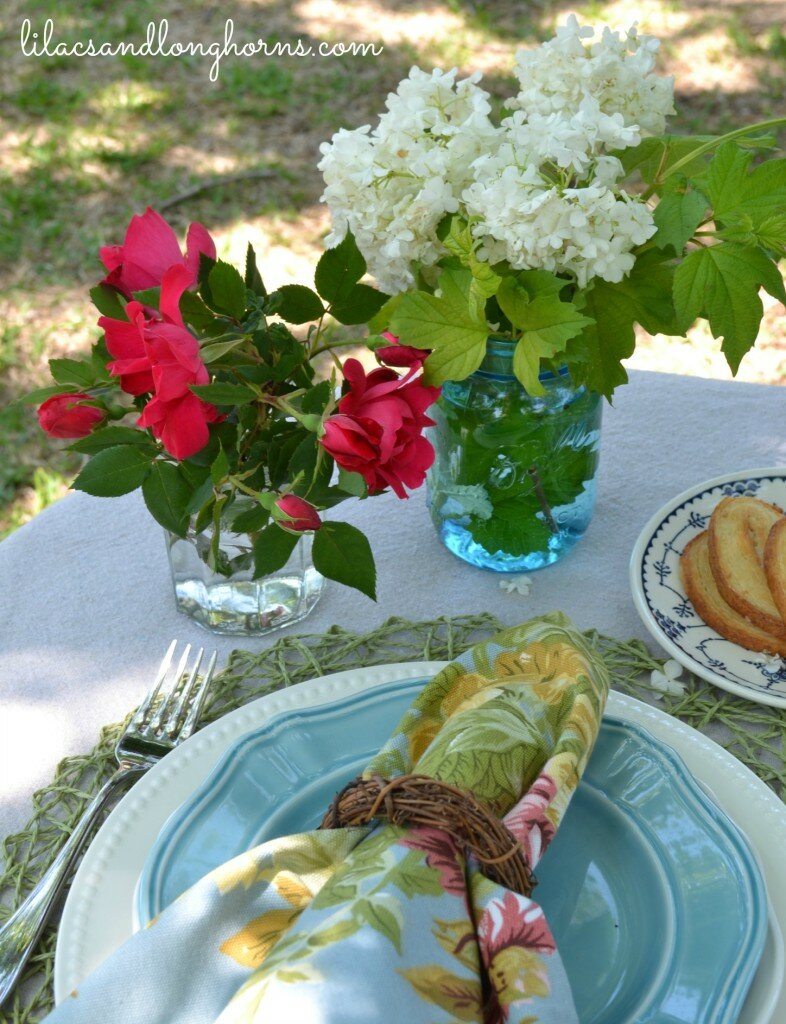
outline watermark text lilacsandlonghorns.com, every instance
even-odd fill
[[[284,57],[379,56],[384,48],[381,44],[355,41],[347,42],[309,41],[273,41],[259,38],[242,42],[235,40],[235,27],[232,19],[227,19],[224,24],[223,39],[211,41],[169,41],[169,21],[165,18],[148,23],[143,39],[132,40],[99,40],[92,37],[67,41],[56,37],[54,21],[49,17],[39,32],[28,17],[21,24],[20,43],[23,54],[27,57],[41,58],[54,57],[96,58],[122,56],[177,58],[197,56],[212,59],[209,70],[210,81],[215,82],[219,79],[221,61],[226,57]]]

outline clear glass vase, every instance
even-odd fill
[[[311,558],[312,536],[306,533],[299,539],[286,565],[273,574],[254,580],[252,540],[248,537],[222,528],[215,563],[220,572],[209,568],[208,558],[212,537],[211,528],[199,533],[190,528],[184,539],[166,531],[167,549],[178,610],[213,632],[231,635],[262,635],[303,619],[313,609],[322,592],[324,577],[314,569]]]
[[[539,375],[546,394],[532,397],[513,374],[512,363],[515,342],[491,338],[481,368],[464,381],[443,384],[442,396],[429,413],[437,423],[428,433],[437,455],[428,476],[429,508],[435,526],[446,548],[469,564],[500,572],[524,572],[542,568],[564,556],[584,534],[594,511],[602,409],[600,396],[574,384],[566,369]]]

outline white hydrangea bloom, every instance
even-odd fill
[[[509,105],[512,112],[497,128],[491,121],[489,95],[479,86],[480,74],[458,81],[456,70],[426,72],[414,67],[388,100],[377,127],[339,132],[321,148],[325,190],[322,198],[330,208],[333,224],[327,245],[337,244],[351,229],[372,273],[385,291],[395,294],[412,287],[417,266],[430,267],[445,254],[435,230],[445,215],[456,212],[469,219],[480,246],[478,256],[491,262],[507,261],[513,269],[541,268],[574,276],[580,288],[595,277],[618,283],[635,265],[632,250],[656,233],[652,215],[645,203],[618,187],[624,168],[611,151],[639,145],[643,132],[662,132],[666,115],[672,112],[673,81],[652,74],[658,42],[631,29],[624,36],[605,28],[599,38],[571,16],[553,40],[531,51],[520,51],[515,59],[521,90]]]
[[[372,132],[369,125],[354,131],[340,130],[329,143],[321,145],[322,158],[319,164],[327,186],[322,197],[332,211],[333,227],[326,244],[335,246],[351,229],[371,271],[385,291],[395,294],[413,285],[412,264],[433,265],[445,252],[435,233],[444,215],[458,211],[461,192],[472,180],[472,165],[494,142],[497,132],[490,120],[489,95],[478,86],[479,73],[456,82],[456,70],[425,72],[415,66],[386,101],[387,109]]]
[[[543,269],[574,274],[581,288],[594,276],[618,283],[631,271],[635,260],[630,250],[650,238],[656,230],[651,212],[645,204],[623,193],[616,193],[601,182],[577,188],[546,187],[532,168],[521,170],[515,165],[495,166],[495,161],[487,160],[475,183],[464,192],[465,207],[476,220],[472,233],[481,241],[480,256],[492,263],[506,260],[515,269]]]
[[[637,126],[643,133],[660,134],[664,130],[666,117],[673,113],[673,77],[663,77],[652,74],[659,42],[651,36],[639,36],[635,23],[624,36],[605,27],[597,41],[593,29],[579,24],[572,14],[551,40],[532,50],[519,50],[516,55],[515,72],[520,84],[520,92],[510,104],[511,108],[523,109],[529,115],[558,113],[577,109],[585,97],[592,97],[606,116],[619,115],[626,126]]]

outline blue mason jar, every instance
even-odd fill
[[[573,383],[566,368],[539,375],[545,392],[541,397],[528,394],[511,369],[516,341],[490,338],[482,366],[466,380],[444,383],[441,397],[429,413],[437,424],[428,433],[435,450],[435,461],[428,475],[429,510],[440,538],[451,552],[472,565],[500,572],[526,572],[549,565],[565,555],[585,533],[594,510],[602,409],[601,396]]]

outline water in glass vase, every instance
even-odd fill
[[[541,374],[544,396],[529,395],[511,372],[515,342],[490,338],[482,367],[465,381],[445,383],[440,400],[430,413],[436,424],[428,433],[437,454],[428,478],[430,513],[441,540],[451,552],[472,565],[500,572],[524,572],[550,565],[568,552],[585,533],[594,510],[602,409],[600,396],[574,384],[566,371]]]
[[[277,572],[254,580],[253,546],[248,536],[235,534],[222,528],[218,548],[211,557],[219,572],[209,566],[212,530],[196,533],[190,529],[183,539],[167,531],[167,548],[178,610],[215,633],[234,635],[261,635],[303,619],[313,609],[322,591],[324,577],[315,570],[311,561],[312,536],[302,535],[285,566]]]

